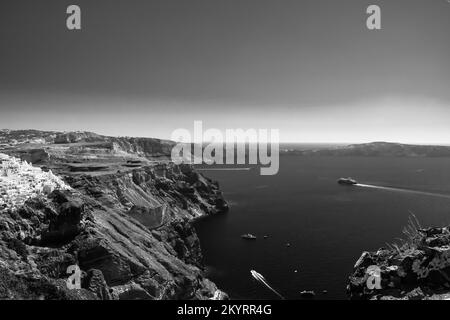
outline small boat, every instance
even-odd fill
[[[358,182],[355,180],[349,177],[350,178],[340,178],[337,182],[339,183],[337,184],[346,185],[356,185]]]
[[[285,299],[282,295],[269,285],[267,281],[262,274],[259,273],[254,270],[250,270],[252,277],[264,285],[274,293],[280,298],[284,300]]]
[[[314,291],[310,290],[312,291],[305,291],[307,290],[300,292],[300,295],[305,298],[312,298],[316,296],[314,295],[316,295]]]
[[[257,280],[262,281],[260,280],[265,278],[259,273],[254,270],[250,270],[251,275]]]
[[[241,238],[249,240],[255,240],[258,238],[255,235],[248,233],[246,234],[241,235]]]

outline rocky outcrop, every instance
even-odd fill
[[[194,219],[207,215],[226,211],[227,207],[216,184],[193,171],[190,167],[179,167],[168,163],[163,165],[144,167],[127,172],[97,176],[83,175],[72,175],[65,178],[74,190],[55,191],[48,196],[29,199],[19,210],[2,212],[0,216],[0,266],[5,271],[3,291],[0,287],[0,298],[51,299],[209,299],[216,297],[225,297],[215,285],[203,276],[199,241],[191,224]],[[65,283],[68,276],[66,269],[72,265],[78,265],[83,273],[82,289],[78,290],[68,290]]]
[[[58,290],[67,277],[66,270],[69,265],[78,265],[85,274],[82,290],[75,294],[77,298],[93,298],[84,292],[92,293],[99,299],[212,299],[218,290],[215,285],[203,277],[201,266],[201,252],[198,239],[190,221],[206,212],[213,213],[222,210],[214,205],[216,194],[212,194],[212,200],[204,199],[194,187],[197,196],[186,200],[175,190],[158,190],[155,179],[151,177],[151,170],[142,172],[134,172],[134,178],[142,184],[135,184],[131,175],[103,177],[98,179],[83,177],[70,180],[77,191],[55,191],[49,197],[29,200],[20,210],[3,213],[0,217],[0,265],[21,281],[26,288],[33,284],[34,279],[42,279],[54,290]],[[129,214],[128,206],[134,208],[136,203],[158,202],[168,207],[163,226],[151,229]],[[20,294],[27,298],[37,298],[30,293],[27,297],[27,290]],[[60,298],[69,298],[61,292]],[[6,292],[3,298],[12,296]]]
[[[27,149],[17,154],[17,155],[21,160],[26,161],[33,164],[37,164],[42,163],[48,160],[49,158],[49,154],[44,150],[46,149]]]
[[[147,157],[160,157],[164,156],[169,157],[171,153],[172,147],[174,146],[174,142],[166,140],[155,139],[151,138],[144,138],[122,137],[118,138],[112,137],[107,138],[112,144],[114,150],[119,151],[136,154]]]
[[[20,131],[2,130],[0,134],[0,150],[8,155],[25,156],[36,155],[34,159],[44,171],[51,170],[65,181],[72,189],[39,195],[26,201],[21,207],[0,211],[0,298],[13,299],[206,299],[228,298],[213,283],[204,277],[201,261],[202,257],[199,240],[192,225],[194,220],[204,216],[225,212],[228,208],[217,183],[198,173],[189,165],[178,166],[163,158],[169,155],[173,142],[147,138],[108,137],[86,132],[59,133],[28,130]],[[68,266],[78,266],[81,270],[81,289],[67,289]]]
[[[60,133],[55,136],[53,142],[56,144],[65,144],[81,142],[98,142],[103,140],[101,136],[97,134],[90,132],[67,132],[63,133]]]
[[[173,141],[142,137],[116,137],[100,135],[92,132],[79,131],[71,132],[51,132],[32,130],[0,130],[0,150],[13,156],[19,157],[32,163],[41,164],[49,160],[52,162],[59,161],[66,162],[98,158],[100,155],[136,158],[159,159],[166,159],[170,158],[172,148],[175,144]],[[84,168],[91,168],[89,165]],[[74,170],[78,169],[74,166]]]
[[[147,157],[170,156],[171,150],[174,144],[172,141],[150,138],[124,137],[112,137],[99,135],[91,132],[68,132],[66,133],[60,133],[55,136],[53,142],[55,144],[93,143],[96,143],[106,149],[116,152],[122,152],[139,155]]]
[[[351,299],[441,299],[450,299],[450,230],[448,226],[443,228],[436,228],[418,229],[416,239],[401,246],[396,246],[390,249],[380,249],[376,252],[364,252],[355,264],[353,274],[349,277],[348,293]]]
[[[128,216],[132,217],[148,228],[153,229],[159,227],[164,223],[164,219],[166,207],[161,205],[161,206],[152,207],[140,206],[133,206],[128,212]]]
[[[118,297],[114,295],[114,290],[109,287],[101,271],[96,269],[90,269],[87,274],[84,280],[84,287],[89,291],[93,293],[101,300],[117,300]]]

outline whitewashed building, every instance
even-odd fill
[[[65,190],[71,189],[60,178],[56,176],[50,171],[46,172],[37,167],[33,167],[32,165],[25,161],[0,153],[0,210],[5,209],[13,209],[19,207],[29,198],[44,194],[50,194],[54,189]]]

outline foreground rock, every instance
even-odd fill
[[[380,299],[384,300],[401,299],[407,300],[414,299],[450,299],[450,230],[448,226],[443,228],[436,228],[420,229],[415,240],[400,247],[389,249],[381,249],[376,252],[364,252],[354,266],[354,271],[349,279],[348,292],[351,299]]]

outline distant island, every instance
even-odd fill
[[[356,156],[379,157],[450,157],[450,146],[428,145],[417,145],[396,143],[384,142],[371,142],[373,143],[353,144],[331,148],[300,150],[290,149],[282,151],[282,154],[288,154],[308,156]]]

